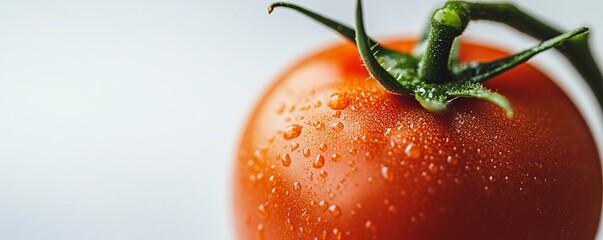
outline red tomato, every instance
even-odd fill
[[[411,97],[390,95],[368,75],[354,46],[350,44],[333,47],[308,58],[282,75],[265,94],[252,114],[242,138],[235,165],[234,186],[234,218],[239,239],[546,239],[593,239],[596,235],[602,204],[602,185],[601,168],[594,140],[584,120],[570,100],[547,76],[532,66],[524,64],[488,82],[486,86],[497,91],[508,98],[516,112],[513,119],[506,118],[498,106],[483,100],[457,99],[450,104],[447,112],[439,114],[426,111]],[[461,60],[491,60],[509,55],[498,50],[480,45],[465,43],[462,47]],[[384,45],[407,52],[413,48],[413,41],[400,41]]]

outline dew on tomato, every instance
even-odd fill
[[[318,154],[315,159],[313,163],[312,164],[313,167],[316,168],[321,168],[325,165],[325,161],[324,157],[320,154]]]
[[[291,165],[291,158],[288,153],[286,153],[281,156],[281,161],[283,165],[283,166],[287,167]]]
[[[299,149],[299,144],[295,142],[294,142],[290,144],[291,148],[291,151],[295,151],[298,147]]]
[[[344,125],[341,121],[337,121],[331,124],[331,129],[335,131],[339,131],[343,130],[344,126]]]
[[[311,156],[311,152],[310,149],[306,148],[304,148],[303,151],[303,156],[307,158]]]
[[[235,210],[238,236],[242,239],[325,239],[402,239],[465,238],[557,238],[586,239],[595,234],[601,206],[601,173],[594,142],[586,125],[569,99],[544,74],[527,65],[502,75],[487,84],[507,96],[516,109],[516,117],[510,120],[500,116],[498,108],[489,103],[468,99],[459,99],[452,103],[448,112],[441,114],[428,113],[410,98],[390,95],[369,79],[353,47],[345,45],[335,47],[307,60],[282,77],[262,100],[252,117],[242,139],[236,165],[235,194]],[[491,59],[504,54],[486,47],[465,43],[462,59]],[[284,101],[288,106],[322,102],[327,106],[277,113]],[[334,94],[346,95],[347,107],[335,110],[329,104]],[[390,45],[409,50],[411,42],[397,42]],[[346,126],[337,131],[329,126],[338,122]],[[318,130],[312,122],[327,124],[326,128]],[[309,86],[306,77],[319,80]],[[288,94],[287,89],[295,89],[295,95]]]
[[[327,150],[328,146],[324,143],[322,143],[319,147],[319,149],[323,152],[325,152]]]
[[[294,191],[295,195],[300,195],[302,190],[302,186],[299,182],[295,181],[297,182],[294,182]]]
[[[328,103],[329,108],[330,108],[334,110],[342,110],[344,109],[348,106],[349,102],[347,98],[343,95],[336,93],[335,93],[330,96]]]
[[[265,95],[253,113],[242,139],[235,169],[235,214],[243,217],[237,221],[237,230],[241,239],[490,239],[591,239],[595,236],[601,211],[602,193],[601,165],[594,141],[584,121],[567,96],[545,75],[529,65],[518,66],[536,54],[565,42],[569,51],[560,49],[586,80],[603,106],[603,77],[589,54],[587,37],[571,39],[589,31],[584,27],[563,33],[540,22],[510,5],[449,1],[434,13],[427,36],[411,56],[414,41],[400,41],[380,45],[367,36],[364,27],[361,1],[357,0],[355,30],[293,4],[277,2],[269,7],[269,13],[276,7],[288,7],[314,19],[339,33],[358,46],[342,45],[327,49],[303,61],[281,76]],[[500,20],[541,40],[556,37],[509,58],[506,53],[481,45],[462,43],[456,47],[454,40],[463,32],[469,21],[480,19]],[[473,97],[481,100],[464,98],[451,101],[457,97]],[[506,112],[504,117],[496,112],[501,109]]]
[[[296,138],[300,135],[302,131],[302,127],[300,125],[294,124],[285,128],[284,132],[283,133],[283,138],[287,140],[290,140]]]
[[[336,205],[333,205],[329,206],[328,210],[331,214],[332,216],[337,217],[340,215],[341,215],[341,209]]]

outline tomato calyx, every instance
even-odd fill
[[[297,11],[327,26],[355,44],[368,71],[387,91],[397,95],[413,95],[424,108],[433,112],[445,111],[448,103],[458,97],[471,97],[489,101],[504,109],[508,118],[512,118],[514,113],[511,105],[505,97],[484,87],[482,83],[519,65],[539,53],[559,45],[575,37],[588,32],[589,28],[583,27],[551,36],[551,32],[546,32],[547,40],[537,34],[545,25],[532,18],[527,19],[523,22],[517,23],[503,16],[503,11],[510,15],[529,16],[508,4],[475,3],[460,1],[449,1],[432,15],[431,22],[426,34],[413,53],[405,53],[386,48],[367,36],[364,26],[361,0],[357,0],[355,29],[294,4],[279,2],[270,5],[268,9],[270,14],[276,7],[286,7]],[[543,40],[540,44],[509,57],[485,63],[477,62],[461,63],[458,58],[459,48],[458,40],[469,21],[481,19],[500,21]],[[598,76],[596,71],[585,71],[590,76]],[[584,62],[583,57],[571,62],[576,66],[576,62]],[[589,82],[598,97],[597,87]],[[591,56],[590,63],[598,70]],[[582,49],[582,45],[589,45],[581,42],[577,48]],[[525,29],[537,28],[537,30],[527,30]],[[597,84],[596,77],[593,81]]]

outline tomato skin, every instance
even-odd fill
[[[286,72],[265,94],[252,114],[242,138],[235,163],[234,184],[234,218],[239,239],[594,239],[598,227],[602,200],[601,168],[594,140],[585,122],[571,101],[547,76],[528,64],[524,64],[488,82],[486,86],[507,97],[516,111],[513,119],[505,118],[503,110],[489,102],[473,99],[455,99],[447,112],[439,114],[427,112],[412,97],[391,95],[369,77],[353,45],[347,44],[330,48],[307,59]],[[491,60],[507,55],[500,50],[464,42],[461,56],[463,60]],[[413,46],[413,41],[397,41],[385,45],[408,52]]]

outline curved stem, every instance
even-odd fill
[[[588,28],[580,28],[564,34],[526,14],[509,4],[474,3],[450,0],[440,9],[434,12],[429,27],[427,38],[415,51],[414,56],[385,48],[367,36],[364,26],[361,0],[357,0],[356,21],[356,30],[352,28],[296,5],[290,3],[278,2],[269,6],[268,10],[270,14],[276,7],[286,7],[297,11],[325,25],[356,44],[366,68],[379,83],[391,93],[413,95],[427,109],[434,112],[439,112],[445,109],[447,100],[455,96],[474,97],[490,101],[505,109],[509,117],[513,115],[512,108],[505,98],[484,88],[480,83],[516,66],[538,53],[564,42],[560,49],[582,75],[593,90],[603,109],[603,77],[590,52],[586,34],[572,38],[577,35],[586,32]],[[506,58],[487,63],[478,63],[464,64],[458,62],[458,47],[454,46],[470,20],[479,20],[481,19],[493,20],[505,23],[541,40],[552,39],[542,43],[536,47]]]
[[[277,2],[272,4],[268,8],[268,13],[271,14],[275,8],[280,7],[284,7],[292,9],[297,11],[319,22],[336,31],[350,41],[355,42],[354,37],[355,39],[355,32],[351,28],[333,20],[327,18],[321,15],[316,13],[294,4],[283,2]]]
[[[429,83],[443,83],[451,80],[449,67],[451,52],[454,40],[463,32],[469,20],[467,17],[467,10],[463,5],[458,2],[447,2],[444,7],[435,11],[432,17],[430,31],[427,40],[427,46],[425,52],[422,56],[419,68],[419,76]]]
[[[378,47],[378,44],[370,44],[370,40],[369,40],[365,31],[363,17],[362,4],[362,0],[357,0],[356,21],[356,40],[358,49],[362,59],[367,69],[384,88],[390,92],[397,94],[405,94],[404,89],[398,81],[389,73],[381,66],[373,54],[373,48]]]
[[[277,2],[272,4],[268,8],[268,13],[271,14],[275,8],[279,7],[283,7],[291,9],[296,11],[311,18],[333,30],[340,34],[345,38],[351,42],[356,43],[356,33],[354,29],[341,23],[323,16],[319,14],[297,5],[291,3],[283,2]],[[375,41],[367,37],[370,46],[376,45]]]
[[[510,69],[515,67],[518,65],[527,61],[535,55],[561,44],[581,34],[587,33],[590,29],[584,27],[574,29],[563,34],[542,42],[536,46],[511,56],[488,63],[482,63],[475,65],[475,63],[471,63],[469,67],[453,73],[454,77],[458,79],[467,79],[472,82],[483,82]]]
[[[479,3],[463,2],[470,10],[470,18],[473,20],[490,20],[500,22],[510,26],[535,38],[541,41],[548,39],[561,34],[561,31],[527,14],[511,4],[505,3]],[[598,65],[591,52],[588,40],[588,35],[583,35],[572,39],[557,47],[558,50],[565,56],[584,79],[592,90],[603,111],[603,75]]]

